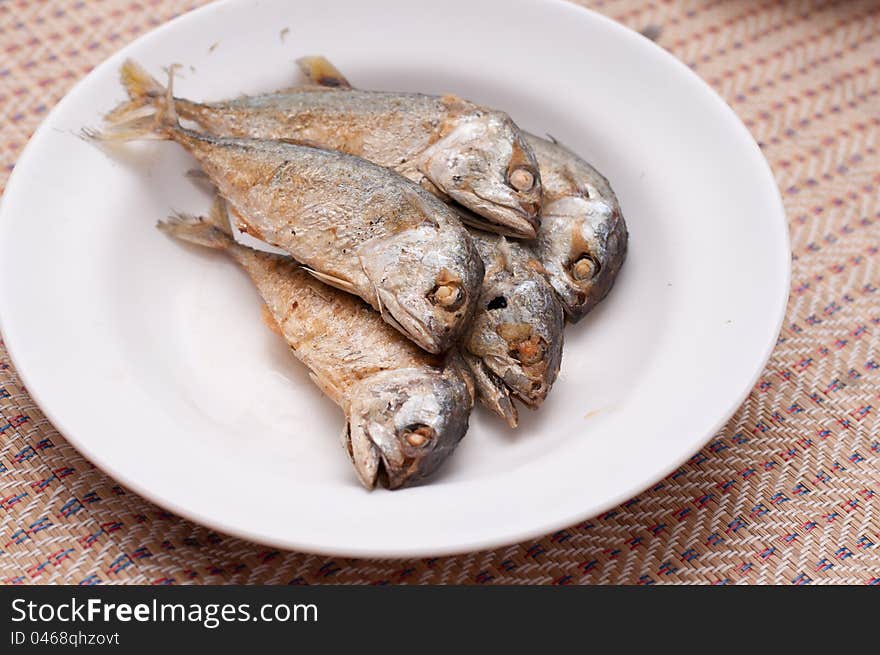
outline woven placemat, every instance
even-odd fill
[[[55,431],[19,383],[5,350],[0,350],[0,579],[6,583],[469,583],[880,583],[880,278],[880,145],[880,2],[636,1],[593,2],[592,7],[648,35],[689,65],[731,104],[758,140],[782,189],[792,231],[793,287],[783,331],[769,365],[749,397],[727,426],[686,464],[662,482],[606,514],[539,539],[492,551],[445,558],[398,561],[353,560],[279,551],[215,533],[163,511],[121,487],[90,464]],[[95,65],[141,33],[201,3],[178,0],[33,1],[9,0],[0,4],[0,184],[4,183],[28,137],[52,106]]]

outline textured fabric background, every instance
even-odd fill
[[[398,561],[355,560],[281,552],[221,535],[165,512],[124,489],[93,467],[53,429],[19,383],[5,350],[0,347],[0,580],[6,583],[426,583],[831,583],[880,584],[880,225],[880,100],[880,2],[630,1],[593,2],[592,7],[655,39],[714,87],[745,121],[771,164],[783,194],[791,227],[793,254],[793,290],[778,347],[757,386],[727,426],[673,475],[608,513],[540,539],[492,551],[447,558]],[[184,0],[4,1],[0,5],[0,180],[2,186],[29,136],[52,106],[95,65],[140,34],[201,3]]]

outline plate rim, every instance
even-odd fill
[[[683,457],[672,459],[652,477],[612,495],[578,514],[542,522],[529,529],[513,530],[493,538],[470,539],[466,536],[437,547],[362,547],[355,545],[333,546],[304,539],[281,538],[241,528],[221,517],[208,517],[136,482],[107,462],[72,430],[65,427],[65,421],[40,399],[39,387],[21,365],[14,340],[9,340],[6,328],[5,294],[0,291],[0,334],[18,376],[30,397],[54,428],[86,459],[107,475],[150,502],[175,513],[180,517],[240,539],[283,549],[323,555],[360,558],[393,559],[433,556],[448,556],[498,548],[541,537],[600,514],[633,497],[670,474],[717,434],[742,405],[765,369],[774,349],[784,321],[791,290],[791,241],[787,216],[780,190],[770,165],[751,133],[736,113],[713,88],[688,66],[671,53],[638,32],[601,13],[568,0],[519,0],[535,4],[554,5],[570,12],[585,12],[607,30],[615,31],[625,37],[645,40],[656,56],[676,67],[707,92],[714,104],[731,120],[731,126],[757,157],[756,162],[769,183],[774,202],[767,210],[776,214],[778,220],[767,225],[778,229],[782,277],[777,298],[775,325],[745,387],[729,401],[728,407],[707,433],[688,440]],[[220,0],[184,13],[151,29],[110,55],[74,84],[50,111],[35,130],[16,162],[0,202],[0,238],[5,220],[9,221],[5,198],[19,186],[18,177],[33,155],[34,143],[40,140],[57,113],[61,113],[70,98],[93,76],[112,66],[130,49],[171,26],[199,20],[203,16],[249,0]]]

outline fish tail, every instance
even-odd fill
[[[104,117],[109,122],[117,122],[155,111],[155,104],[157,100],[163,100],[166,96],[166,89],[141,66],[132,59],[127,59],[120,69],[120,80],[130,99],[120,104]]]
[[[120,70],[120,79],[131,100],[135,100],[161,97],[165,97],[167,90],[140,65],[132,59],[127,59],[123,64]]]
[[[178,212],[157,224],[158,229],[178,239],[192,243],[215,249],[225,250],[235,245],[235,241],[231,234],[227,215],[225,209],[225,203],[218,197],[214,204],[208,217],[204,217]]]
[[[129,59],[123,66],[123,82],[133,99],[124,106],[118,107],[105,116],[105,127],[101,129],[84,128],[81,135],[91,140],[111,142],[122,142],[136,140],[164,140],[176,138],[182,131],[174,104],[173,91],[173,77],[176,66],[168,67],[168,87],[161,86],[135,63]],[[129,83],[128,78],[136,80]]]
[[[136,140],[162,140],[168,138],[155,131],[155,121],[153,117],[138,117],[119,124],[110,125],[101,129],[86,127],[82,128],[80,135],[89,141],[108,142],[122,142]]]
[[[211,225],[231,238],[233,237],[232,223],[229,214],[226,202],[224,198],[218,194],[216,195],[207,219]]]

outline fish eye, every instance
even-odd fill
[[[437,305],[448,311],[454,311],[461,307],[465,300],[466,294],[461,285],[453,281],[448,281],[443,283],[435,285],[429,293],[429,298],[433,304]]]
[[[581,253],[570,265],[570,271],[572,276],[576,281],[583,282],[588,281],[593,278],[598,274],[600,267],[598,262],[588,253]]]
[[[507,307],[507,299],[503,296],[497,296],[490,301],[487,305],[488,310],[502,309]]]
[[[518,191],[523,192],[530,190],[534,187],[536,177],[534,172],[527,168],[522,166],[514,169],[509,175],[509,182],[512,187]]]
[[[427,425],[419,423],[415,423],[408,426],[401,431],[400,436],[411,446],[417,448],[423,447],[434,439],[436,436],[434,429]]]

